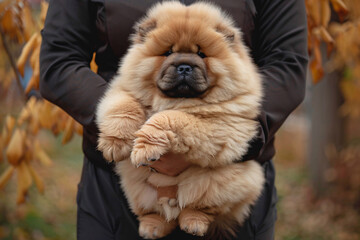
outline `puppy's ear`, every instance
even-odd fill
[[[236,33],[235,29],[234,29],[223,24],[219,24],[216,28],[216,31],[220,33],[225,37],[228,42],[233,43],[235,39]]]
[[[135,34],[132,35],[131,39],[133,42],[134,43],[140,43],[144,42],[147,34],[151,31],[156,28],[156,20],[154,19],[144,18],[146,19],[139,20],[141,21],[137,23],[134,28],[135,28]]]

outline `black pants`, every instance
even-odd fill
[[[77,236],[78,240],[133,240],[142,239],[138,234],[138,222],[135,215],[130,211],[124,194],[118,185],[119,179],[113,172],[94,166],[93,163],[85,158],[81,180],[79,186],[77,201],[78,206],[77,223]],[[266,183],[262,194],[252,211],[251,215],[246,221],[242,227],[238,229],[237,237],[233,239],[249,240],[270,240],[274,239],[274,226],[276,218],[276,208],[275,206],[277,198],[276,191],[274,184],[274,169],[272,160],[264,164],[264,170],[266,174]],[[189,235],[177,228],[174,232],[167,236],[164,240],[195,240],[200,238]]]

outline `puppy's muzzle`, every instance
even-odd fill
[[[169,57],[167,61],[164,62],[163,67],[159,76],[157,80],[157,86],[163,93],[169,97],[178,98],[193,98],[201,96],[204,92],[208,89],[209,85],[206,74],[206,68],[201,58],[200,58],[195,54],[190,54],[177,54],[177,57]]]
[[[159,88],[161,89],[163,93],[170,97],[181,98],[192,98],[200,96],[204,91],[203,83],[205,79],[199,78],[196,68],[191,66],[187,64],[181,64],[174,67],[173,72],[170,78],[166,78],[162,83]]]

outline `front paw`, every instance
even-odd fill
[[[157,214],[151,214],[139,217],[139,234],[142,238],[147,239],[156,239],[161,238],[167,235],[176,227],[177,223],[176,221],[167,221],[161,216]]]
[[[179,224],[181,229],[186,232],[193,235],[200,236],[204,236],[208,230],[210,223],[214,220],[212,216],[197,210],[189,209],[185,209],[180,213],[179,220]]]
[[[167,148],[166,147],[148,144],[136,144],[135,142],[135,145],[132,151],[131,156],[131,160],[132,164],[136,166],[136,167],[145,166],[151,165],[153,161],[154,162],[160,159],[161,155],[165,154],[167,152]]]
[[[150,125],[144,125],[136,134],[137,138],[135,140],[134,146],[132,150],[131,157],[132,164],[138,167],[141,166],[151,165],[152,162],[159,160],[161,156],[169,151],[171,146],[170,141],[168,136],[172,134],[171,132],[156,128]]]
[[[98,142],[98,150],[102,152],[105,159],[110,162],[118,162],[127,158],[129,158],[131,152],[132,146],[132,140],[128,139],[122,139],[112,136],[105,136],[101,134],[100,135]]]

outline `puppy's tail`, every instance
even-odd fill
[[[210,224],[208,231],[203,239],[208,240],[226,240],[233,239],[236,235],[236,229],[239,225],[239,224],[235,218],[231,217],[228,215],[221,215],[217,217],[216,217],[215,221]]]

